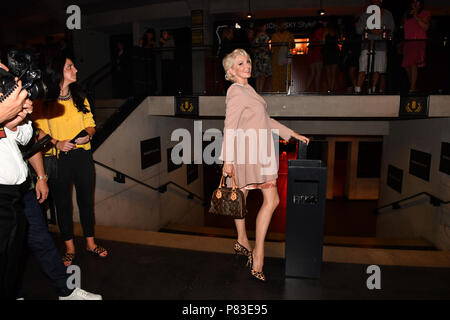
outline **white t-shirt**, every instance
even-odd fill
[[[27,179],[28,173],[28,168],[22,157],[22,155],[17,144],[25,145],[29,142],[33,134],[33,130],[30,120],[28,123],[18,126],[16,131],[11,131],[5,127],[4,130],[6,137],[0,139],[0,184],[5,185],[20,185]]]

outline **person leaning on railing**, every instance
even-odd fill
[[[75,251],[73,230],[71,185],[73,182],[76,190],[81,226],[87,243],[86,250],[98,257],[106,258],[107,252],[103,247],[96,245],[94,238],[94,205],[93,201],[94,185],[94,165],[91,150],[90,141],[95,132],[95,123],[88,102],[77,83],[77,71],[72,60],[64,56],[57,56],[48,68],[50,77],[55,84],[59,84],[61,91],[58,99],[39,109],[42,113],[34,115],[33,119],[40,132],[40,136],[48,134],[52,137],[51,141],[54,147],[53,152],[57,157],[57,178],[50,176],[49,183],[52,196],[55,202],[58,223],[66,248],[66,253],[63,257],[64,265],[69,266],[75,257]],[[70,142],[83,130],[87,131],[87,135]],[[46,156],[52,155],[51,151]]]
[[[28,174],[27,166],[23,160],[18,144],[24,145],[28,143],[33,133],[31,122],[24,119],[33,109],[32,103],[27,97],[27,92],[22,89],[22,84],[18,80],[18,86],[10,95],[0,102],[0,216],[0,300],[7,299],[15,299],[17,275],[19,268],[20,257],[22,253],[26,227],[26,221],[23,209],[21,185],[25,182]],[[0,64],[1,68],[8,70],[4,65]]]

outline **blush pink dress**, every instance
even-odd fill
[[[419,67],[425,67],[426,47],[426,43],[427,35],[426,31],[422,29],[416,20],[412,17],[413,18],[406,19],[404,23],[405,42],[403,48],[403,54],[402,67],[407,67],[412,65],[416,65]],[[425,10],[421,10],[423,11],[417,16],[421,19],[431,16],[430,12]]]
[[[277,130],[279,136],[288,141],[294,132],[290,129],[275,120],[270,118],[267,109],[267,103],[249,84],[243,85],[235,83],[227,90],[226,103],[226,113],[224,125],[224,135],[220,159],[224,161],[233,163],[236,180],[239,188],[245,188],[249,189],[275,186],[278,175],[278,158],[274,148],[275,144],[272,134],[272,129]],[[233,136],[233,133],[241,131],[241,135]],[[230,186],[230,180],[227,185]]]

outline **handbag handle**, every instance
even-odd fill
[[[235,190],[237,189],[237,185],[234,174],[231,175],[232,179],[232,189]],[[224,183],[224,176],[222,175],[219,185],[219,189],[221,189],[223,187]],[[225,177],[227,178],[230,176]]]
[[[230,199],[234,202],[237,198],[236,192],[237,188],[237,184],[235,179],[234,174],[231,175],[232,179],[232,193]],[[219,187],[216,193],[216,198],[220,199],[222,196],[222,192],[221,190],[223,186],[224,182],[224,176],[222,175],[219,185]]]

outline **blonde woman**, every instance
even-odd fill
[[[224,128],[224,137],[221,158],[224,162],[223,169],[223,176],[234,175],[239,188],[243,191],[245,198],[249,190],[260,189],[263,195],[264,200],[256,218],[256,231],[255,246],[252,251],[246,232],[245,219],[236,219],[235,224],[237,229],[238,237],[234,247],[236,253],[248,256],[248,260],[251,267],[251,275],[260,281],[267,281],[263,272],[264,254],[264,241],[272,215],[279,202],[279,198],[276,185],[277,173],[277,159],[273,149],[274,143],[271,133],[271,129],[275,129],[283,139],[288,140],[293,137],[308,144],[309,139],[295,132],[269,117],[266,101],[247,83],[251,73],[252,64],[249,55],[243,49],[236,49],[223,59],[226,80],[233,82],[227,92],[226,101],[226,114]],[[233,133],[238,133],[240,128],[245,133],[255,132],[257,137],[254,143],[244,143],[245,152],[237,152],[241,143],[246,140],[238,134],[235,139]],[[264,152],[269,153],[267,161],[249,161]],[[241,159],[245,153],[245,160]]]

